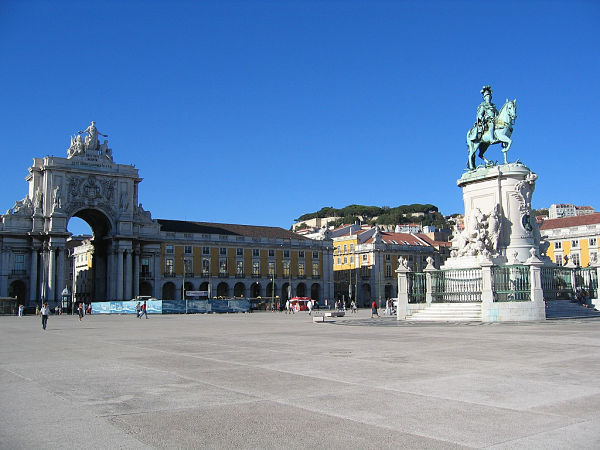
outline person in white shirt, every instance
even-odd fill
[[[43,303],[41,310],[40,308],[40,312],[42,319],[42,326],[44,330],[46,330],[48,317],[50,312],[50,309],[48,303]]]
[[[308,314],[311,315],[312,309],[313,307],[312,300],[310,300],[307,302]]]

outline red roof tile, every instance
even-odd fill
[[[596,224],[600,224],[600,213],[594,213],[585,215],[552,219],[548,219],[544,221],[540,227],[541,230],[547,230],[549,229],[564,228]]]

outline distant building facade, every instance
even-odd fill
[[[359,306],[368,306],[374,300],[384,305],[385,299],[397,297],[397,281],[395,271],[398,267],[398,260],[400,256],[406,258],[411,269],[415,271],[422,271],[427,265],[426,259],[431,256],[438,267],[449,253],[444,249],[450,244],[446,242],[441,253],[430,238],[422,234],[389,232],[381,231],[379,227],[362,227],[355,224],[341,227],[331,232],[334,247],[333,260],[334,284],[334,294],[337,299],[350,300],[355,300]]]
[[[599,213],[545,220],[540,227],[542,242],[546,242],[548,247],[546,253],[549,258],[558,265],[563,265],[565,262],[565,256],[572,260],[576,266],[585,267],[589,265],[591,260],[598,258],[598,242],[600,238],[600,213]]]
[[[590,206],[576,206],[572,204],[552,204],[548,210],[548,218],[553,219],[565,217],[572,217],[591,214],[595,214],[595,210]]]

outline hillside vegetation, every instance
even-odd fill
[[[410,223],[415,222],[424,225],[433,225],[439,228],[446,228],[446,223],[442,214],[440,214],[437,207],[431,204],[412,204],[408,205],[401,205],[396,207],[382,206],[384,207],[359,205],[350,205],[340,209],[331,207],[323,207],[318,211],[311,213],[304,214],[297,219],[296,222],[309,220],[314,218],[337,217],[341,218],[330,224],[331,225],[337,226],[343,223],[353,223],[361,217],[363,222],[382,225],[392,225]],[[418,213],[418,217],[413,215]]]

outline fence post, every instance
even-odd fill
[[[544,294],[541,279],[541,267],[545,264],[536,257],[534,258],[529,258],[525,263],[525,265],[528,265],[530,270],[530,300],[533,302],[540,301],[544,301]]]
[[[492,270],[493,262],[489,260],[481,261],[482,279],[482,290],[481,297],[482,303],[493,303],[494,297],[493,291],[492,274]]]
[[[433,287],[432,272],[438,271],[436,270],[438,269],[428,267],[424,269],[426,280],[426,289],[425,298],[426,304],[431,304],[433,299]]]
[[[400,261],[401,258],[399,258],[399,264],[398,269],[396,270],[398,282],[398,295],[397,316],[397,320],[403,320],[407,318],[408,312],[408,273],[412,271],[407,265]]]

